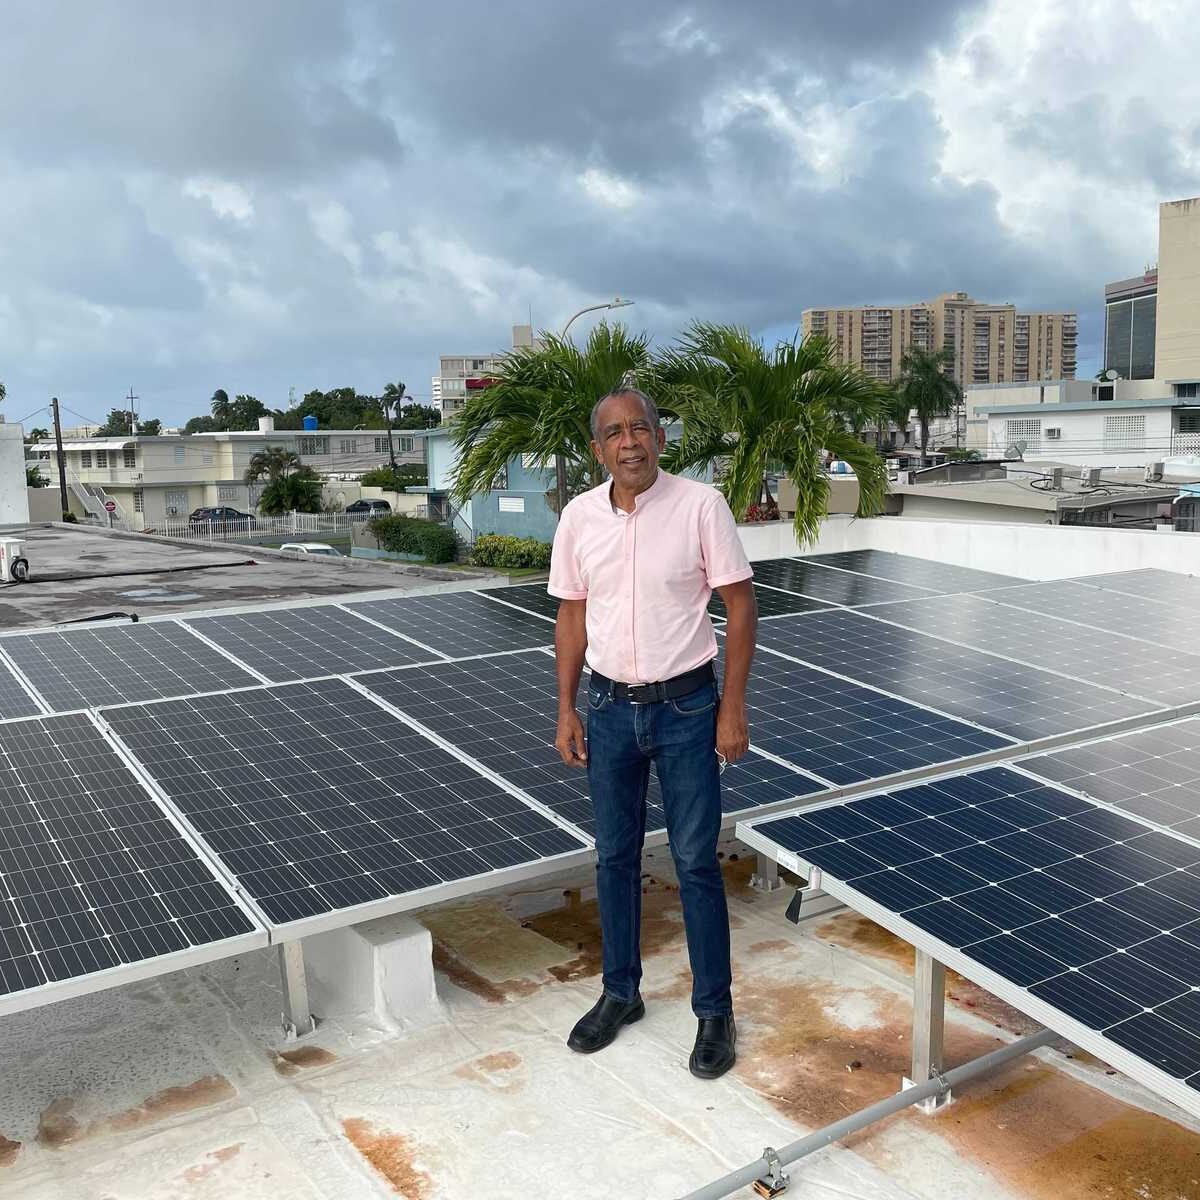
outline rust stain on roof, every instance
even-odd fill
[[[868,918],[850,912],[836,915],[815,930],[816,936],[831,943],[889,961],[907,973],[912,974],[914,952],[912,946]],[[1002,1029],[1021,1036],[1038,1031],[1040,1025],[956,972],[947,969],[947,997],[954,1003]]]
[[[286,1050],[278,1051],[274,1054],[274,1066],[277,1073],[284,1076],[293,1076],[300,1073],[302,1069],[324,1066],[337,1061],[337,1056],[324,1048],[312,1045],[306,1045]]]
[[[356,1149],[390,1185],[394,1192],[408,1200],[428,1200],[432,1193],[433,1181],[429,1175],[415,1164],[416,1150],[411,1140],[400,1134],[377,1130],[371,1122],[362,1118],[350,1118],[343,1121],[343,1129],[347,1138]]]
[[[11,1140],[0,1134],[0,1167],[12,1166],[18,1156],[22,1143]]]
[[[40,1116],[36,1141],[51,1150],[106,1132],[122,1132],[236,1097],[236,1091],[223,1075],[211,1075],[199,1078],[191,1084],[166,1088],[150,1095],[138,1105],[119,1113],[90,1120],[81,1119],[78,1114],[79,1098],[62,1096],[50,1103]]]
[[[243,1143],[237,1143],[208,1152],[204,1161],[193,1166],[184,1171],[181,1177],[183,1182],[191,1184],[200,1182],[216,1171],[224,1164],[236,1157],[242,1151]]]
[[[454,1073],[457,1077],[468,1081],[481,1083],[494,1091],[509,1094],[521,1092],[525,1086],[525,1080],[512,1075],[524,1062],[520,1055],[512,1051],[501,1051],[478,1058],[457,1068]]]

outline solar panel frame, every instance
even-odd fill
[[[0,639],[0,720],[18,719],[45,714],[47,710],[45,703],[32,689],[16,666],[4,652],[2,639]]]
[[[1083,682],[1096,683],[1162,706],[1200,703],[1200,656],[1115,633],[1102,641],[1088,627],[1044,613],[1032,613],[983,595],[967,593],[933,597],[927,600],[873,606],[865,615],[952,643]]]
[[[1028,581],[1012,576],[875,549],[854,550],[804,556],[807,561],[831,568],[931,589],[946,594],[979,590],[984,588],[1005,586]]]
[[[1163,719],[1174,714],[1148,702],[1097,687],[1081,688],[1077,682],[970,648],[960,646],[872,618],[869,614],[850,610],[832,610],[776,620],[759,627],[757,641],[760,648],[964,720],[1024,742],[1092,729],[1132,718]]]
[[[490,599],[476,591],[456,591],[417,596],[346,602],[344,609],[390,630],[408,629],[407,635],[447,658],[475,657],[489,653],[506,653],[521,649],[531,649],[553,644],[553,625],[542,617]]]
[[[490,589],[479,589],[475,594],[496,602],[512,606],[526,612],[556,622],[559,603],[559,598],[551,596],[543,584],[526,584]]]
[[[1200,606],[1200,576],[1146,567],[1144,569],[1077,577],[1076,582],[1106,590],[1174,605]]]
[[[0,789],[0,924],[0,1015],[25,1010],[264,947],[270,939],[252,909],[242,902],[187,826],[159,800],[93,712],[73,712],[9,722],[0,727],[0,779],[10,773],[19,776]],[[41,949],[31,969],[18,968],[13,949]],[[68,757],[65,746],[84,746],[85,754]],[[69,776],[54,769],[56,762],[72,768]],[[31,981],[25,988],[9,988],[23,977]],[[198,937],[201,926],[220,936]],[[77,937],[72,944],[52,934]]]
[[[0,643],[8,660],[48,712],[68,712],[138,699],[156,699],[250,686],[260,682],[262,677],[198,635],[180,620],[166,620],[23,632],[5,635]]]
[[[811,563],[807,559],[792,557],[751,562],[755,580],[759,584],[802,595],[842,607],[856,607],[860,605],[919,598],[937,594],[934,590],[865,576],[860,576]]]
[[[327,678],[103,710],[110,734],[220,864],[265,926],[281,939],[292,939],[527,879],[587,862],[592,851],[586,840],[431,739],[353,679]],[[236,725],[237,715],[255,718]],[[404,785],[392,782],[401,771]]]
[[[811,597],[764,585],[754,582],[753,588],[760,620],[770,620],[780,616],[804,612],[823,611],[836,606]],[[715,621],[726,621],[725,605],[718,592],[714,591],[708,605],[708,612]]]
[[[348,672],[439,660],[444,656],[407,638],[403,634],[362,618],[342,604],[326,603],[313,605],[281,606],[186,617],[183,623],[270,682],[281,683],[338,675]]]
[[[790,817],[745,820],[736,827],[739,839],[951,968],[1194,1115],[1200,1115],[1200,1041],[1186,1026],[1197,1009],[1195,998],[1200,975],[1200,845],[1161,831],[1135,817],[1112,813],[1064,788],[1052,787],[1008,764],[929,780],[798,811]],[[940,824],[969,808],[986,818],[1004,810],[1005,790],[993,781],[996,775],[1024,778],[1041,822],[1028,833],[993,836],[982,846],[969,839],[947,852],[911,842],[927,824]],[[1048,850],[1044,866],[1028,868],[1033,859],[1016,860],[1018,872],[995,870],[991,859],[976,873],[980,854],[992,854],[1005,838],[1041,842]],[[1136,858],[1150,860],[1158,873],[1140,881],[1118,848],[1135,849]],[[1138,1047],[1177,1058],[1174,1067],[1161,1067],[1134,1051]],[[1187,904],[1171,898],[1170,882],[1188,876]],[[1059,834],[1058,826],[1070,826],[1081,840]],[[1160,1041],[1164,1030],[1174,1038],[1171,1046]],[[1095,894],[1078,885],[1099,884]],[[1132,905],[1145,920],[1125,911]],[[906,855],[901,842],[915,847]]]

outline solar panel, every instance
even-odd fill
[[[1177,605],[1182,604],[1194,607],[1200,605],[1200,577],[1155,568],[1090,576],[1081,577],[1076,581],[1103,589]]]
[[[253,685],[258,680],[176,622],[170,621],[6,636],[2,647],[52,710],[59,711]]]
[[[1075,621],[1093,629],[1125,634],[1172,648],[1188,646],[1195,636],[1196,610],[1183,605],[1152,600],[1100,589],[1075,580],[1059,580],[1004,588],[987,593],[987,598],[1032,611]]]
[[[551,619],[557,619],[559,599],[550,595],[543,584],[533,584],[481,590],[478,594],[487,598],[504,602]]]
[[[935,594],[929,590],[900,583],[854,575],[799,559],[775,559],[752,563],[755,581],[837,605],[850,606],[918,598]]]
[[[456,592],[423,596],[350,603],[346,607],[452,657],[459,657],[551,645],[554,637],[554,626],[541,618],[516,611],[473,592]]]
[[[5,662],[0,661],[0,719],[15,718],[40,714],[42,710],[30,694],[21,684],[14,673]],[[0,639],[0,652],[6,646],[8,639]]]
[[[946,712],[1023,741],[1078,730],[1153,711],[1155,706],[1128,696],[1093,688],[1083,688],[1076,682],[894,626],[855,612],[833,611],[763,622],[758,631],[759,644],[915,702]]]
[[[335,604],[237,613],[189,619],[185,622],[274,683],[436,659],[438,655],[356,617]]]
[[[470,878],[503,877],[504,870],[587,849],[585,843],[409,727],[343,680],[330,679],[106,711],[106,719],[271,922],[279,926],[380,901],[372,914],[395,910],[397,899]]]
[[[1020,578],[873,549],[864,549],[806,556],[808,562],[947,593],[975,590],[1023,582]]]
[[[0,1008],[28,1007],[40,995],[53,1000],[56,985],[248,936],[258,945],[266,939],[84,713],[69,714],[0,725],[0,994],[14,1001]],[[120,973],[105,982],[121,982]]]
[[[585,770],[565,765],[553,745],[557,718],[557,685],[554,658],[535,651],[496,658],[483,658],[364,676],[361,683],[451,744],[592,837],[595,823]],[[722,777],[723,812],[742,812],[822,790],[821,783],[753,753],[727,768]],[[646,828],[651,831],[666,828],[661,795],[652,771],[647,798]],[[581,695],[577,707],[586,722],[587,698]]]
[[[991,768],[752,825],[747,832],[784,851],[781,863],[821,867],[823,888],[989,989],[1194,1112],[1200,1109],[1200,1036],[1196,1036],[1200,979],[1200,847],[1009,769]]]
[[[829,604],[805,596],[776,589],[754,585],[754,593],[757,601],[759,618],[767,618],[794,613],[816,611],[829,608]],[[718,592],[713,592],[707,610],[715,619],[724,620],[727,616],[725,606]]]
[[[1011,744],[1006,738],[774,655],[757,655],[750,679],[747,707],[753,745],[779,756],[839,786],[887,776],[992,750]]]
[[[1070,787],[1090,797],[1177,832],[1200,839],[1200,721],[1194,718],[1160,725],[1022,760],[1021,767],[1047,780]]]
[[[932,635],[1165,704],[1179,704],[1200,700],[1200,657],[1115,634],[1101,638],[1085,626],[1043,614],[1035,614],[968,593],[873,607],[871,616]]]

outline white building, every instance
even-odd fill
[[[107,520],[106,502],[114,502],[113,521],[134,530],[147,530],[184,517],[198,507],[225,504],[246,512],[256,508],[263,484],[247,485],[243,477],[253,455],[275,446],[294,451],[303,463],[325,476],[356,476],[389,462],[388,431],[375,429],[275,431],[270,418],[262,418],[259,431],[105,438],[64,441],[68,492],[88,515]],[[57,488],[58,472],[53,442],[42,441],[27,451],[27,461]],[[423,464],[425,444],[410,431],[392,431],[397,463]]]
[[[495,370],[504,356],[504,351],[466,355],[443,355],[439,361],[439,374],[433,377],[431,383],[431,395],[444,420],[462,407],[469,393],[488,387],[488,375]],[[529,325],[512,326],[512,349],[534,346],[537,342]]]

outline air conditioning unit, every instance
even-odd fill
[[[0,582],[9,583],[25,582],[29,577],[29,563],[25,555],[25,542],[22,538],[0,538]]]
[[[1091,487],[1099,486],[1101,479],[1101,468],[1097,467],[1089,467],[1081,469],[1080,482],[1082,486]]]
[[[1148,483],[1162,481],[1164,472],[1164,463],[1160,461],[1149,464],[1146,469],[1145,476],[1145,481]]]
[[[1061,440],[1062,436],[1062,431],[1061,427],[1049,427],[1044,430],[1044,435],[1047,440]]]

